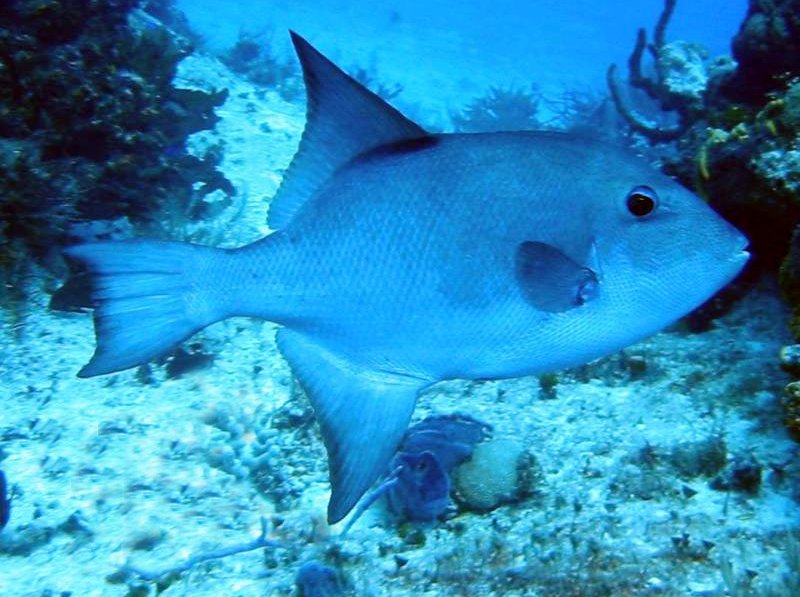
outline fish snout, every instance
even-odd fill
[[[735,263],[740,263],[742,268],[749,259],[751,255],[748,249],[749,249],[750,241],[744,234],[731,224],[726,221],[725,224],[728,229],[730,252],[732,259]]]

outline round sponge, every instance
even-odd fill
[[[529,495],[531,491],[537,467],[534,457],[519,442],[512,439],[500,438],[478,443],[471,458],[455,469],[453,477],[455,499],[466,509],[481,511],[490,511],[504,503],[515,502]]]

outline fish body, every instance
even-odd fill
[[[278,346],[311,398],[329,454],[332,494],[328,515],[330,522],[339,521],[386,468],[408,425],[419,391],[445,378],[496,379],[530,374],[579,364],[622,348],[663,328],[708,298],[739,272],[747,260],[746,239],[694,195],[634,156],[579,136],[548,132],[509,132],[478,134],[430,134],[354,81],[298,36],[292,34],[309,91],[308,120],[300,147],[270,208],[271,235],[237,250],[221,250],[188,244],[139,240],[83,245],[67,249],[67,255],[84,263],[93,275],[97,351],[80,376],[99,375],[142,364],[214,321],[243,314],[280,323]]]

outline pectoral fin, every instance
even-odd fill
[[[411,418],[418,392],[426,383],[422,380],[360,368],[326,349],[300,333],[284,328],[278,332],[278,345],[311,400],[328,452],[332,493],[328,508],[328,522],[332,524],[343,519],[379,476],[384,473],[400,442]]]
[[[554,246],[542,242],[526,241],[518,246],[515,260],[516,276],[521,291],[528,302],[539,310],[555,313],[568,311],[593,299],[598,293],[598,276],[593,270],[577,263]]]

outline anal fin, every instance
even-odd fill
[[[332,494],[328,507],[328,522],[332,524],[343,519],[379,476],[384,473],[401,440],[410,420],[419,390],[428,384],[425,380],[389,373],[364,369],[331,352],[300,333],[285,328],[278,331],[278,345],[312,402],[328,453]]]

